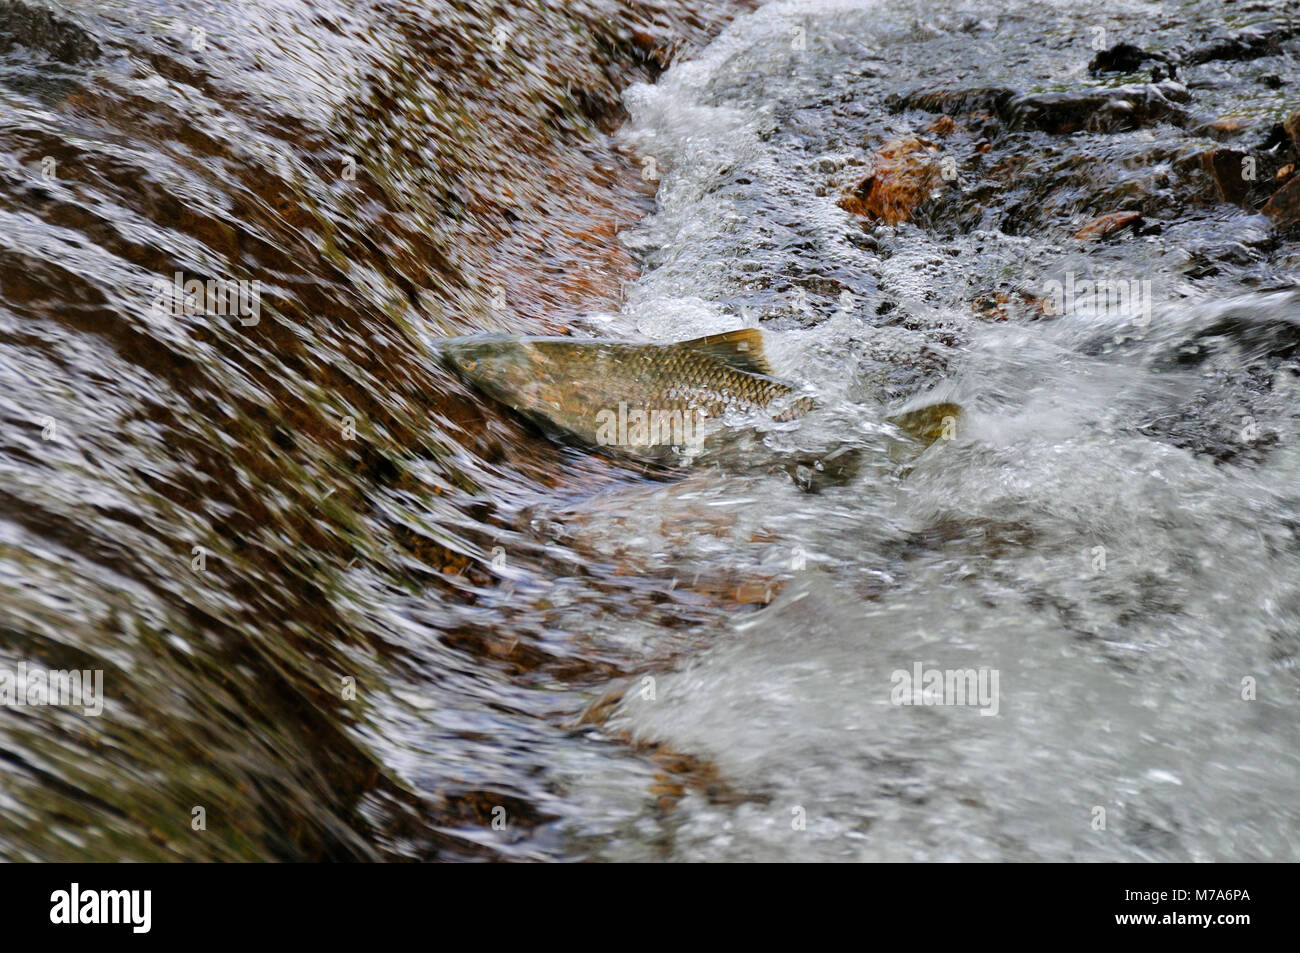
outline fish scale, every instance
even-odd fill
[[[544,425],[609,449],[609,440],[601,440],[601,415],[620,414],[633,408],[649,413],[695,412],[716,419],[730,412],[747,413],[776,411],[771,418],[784,422],[803,416],[817,405],[808,395],[782,401],[796,393],[791,385],[774,377],[764,355],[761,333],[753,328],[676,343],[632,343],[612,340],[484,335],[450,339],[441,346],[443,359],[465,379],[495,399]],[[926,447],[942,436],[950,436],[962,408],[943,401],[886,418]],[[655,450],[641,445],[633,449],[661,457],[662,441]]]
[[[598,423],[603,416],[634,408],[648,413],[694,412],[713,419],[730,412],[750,413],[768,410],[775,400],[794,394],[794,387],[772,376],[763,351],[761,332],[751,328],[683,342],[664,344],[548,337],[476,336],[449,340],[442,348],[450,367],[489,395],[546,426],[557,428],[601,445]],[[775,419],[790,420],[809,411],[814,403],[805,396],[780,409]]]

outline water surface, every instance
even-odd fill
[[[725,28],[666,5],[576,4],[543,13],[441,4],[61,5],[94,43],[0,50],[0,663],[105,669],[104,715],[49,708],[0,710],[0,848],[8,859],[1296,860],[1300,607],[1296,243],[1256,215],[1218,201],[1190,157],[1222,141],[1163,121],[1120,132],[1005,130],[957,109],[952,133],[933,131],[936,114],[890,104],[916,87],[1062,90],[1150,79],[1088,73],[1095,34],[1160,49],[1277,18],[1278,4],[1097,2],[1085,15],[1050,3],[771,2]],[[431,358],[440,336],[482,329],[670,340],[759,325],[779,374],[814,390],[823,407],[802,422],[762,428],[747,452],[666,481],[547,439],[462,386]],[[1295,109],[1298,45],[1290,39],[1267,57],[1181,67],[1194,113],[1261,129]],[[877,225],[840,207],[883,142],[921,135],[959,169],[909,221]],[[151,282],[176,272],[263,282],[260,320],[154,314]],[[893,674],[916,666],[998,672],[997,715],[978,706],[894,705]],[[967,409],[955,436],[910,461],[892,456],[888,412],[936,397]],[[1149,282],[1151,310],[1071,306],[1051,316],[1035,303],[1068,277]],[[832,482],[764,463],[849,446],[863,455],[856,476]],[[1089,243],[1073,235],[1095,216],[1126,208],[1145,214],[1142,232]]]

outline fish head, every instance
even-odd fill
[[[532,349],[527,342],[509,335],[475,335],[448,339],[439,346],[444,363],[466,381],[491,396],[509,405],[515,405],[520,395],[528,393],[536,379],[537,369]]]

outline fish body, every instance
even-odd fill
[[[439,347],[443,361],[470,384],[556,435],[580,441],[618,456],[662,463],[680,459],[683,452],[701,449],[707,420],[761,414],[779,422],[797,419],[816,407],[815,402],[772,374],[758,329],[744,329],[676,343],[640,343],[601,339],[486,334],[447,339]],[[944,401],[885,418],[909,438],[909,444],[897,444],[890,454],[904,460],[940,439],[951,439],[962,410],[957,404]],[[856,472],[858,449],[846,445],[807,461],[797,455],[784,462],[793,473],[811,467],[820,472],[831,466],[840,480]]]
[[[700,444],[704,421],[734,414],[768,413],[774,420],[792,420],[813,408],[811,398],[797,395],[794,386],[773,376],[763,351],[761,332],[745,329],[687,341],[663,344],[560,337],[481,335],[449,339],[440,346],[444,361],[463,378],[493,398],[544,426],[614,452],[655,458]]]

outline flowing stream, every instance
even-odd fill
[[[1300,38],[1281,3],[1103,0],[1087,4],[778,0],[759,6],[583,2],[556,6],[273,0],[233,3],[60,0],[50,20],[0,0],[0,666],[103,671],[103,713],[53,706],[0,707],[0,855],[7,859],[1296,860],[1300,851],[1300,242],[1252,208],[1222,202],[1197,156],[1219,146],[1251,151],[1300,106]],[[667,341],[759,326],[776,373],[817,396],[818,411],[753,433],[744,452],[663,478],[547,438],[462,384],[432,357],[440,337],[485,330]],[[1183,57],[1156,114],[1105,125],[1008,120],[991,88],[1044,95],[1151,82],[1151,62],[1124,75],[1088,71],[1099,46],[1200,49],[1263,23],[1276,39],[1260,56]],[[945,170],[900,222],[860,213],[850,200],[888,142]],[[937,398],[962,405],[956,428],[921,454],[899,455],[886,415]],[[259,282],[260,296],[215,316],[157,304],[176,277]],[[931,670],[977,672],[983,692],[961,705],[910,680]],[[768,464],[846,448],[862,461],[848,474]],[[1120,211],[1137,223],[1093,240],[1087,223]]]

